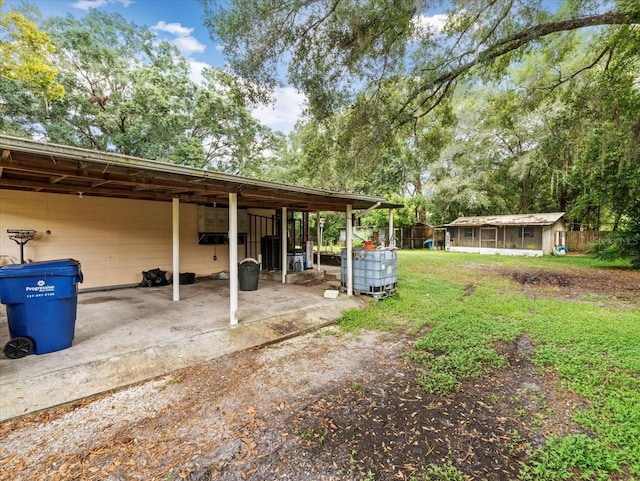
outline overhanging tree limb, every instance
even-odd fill
[[[536,25],[505,38],[478,53],[475,58],[464,64],[422,84],[406,101],[401,110],[403,111],[417,98],[424,92],[443,84],[448,84],[477,65],[489,62],[518,49],[529,43],[554,33],[577,30],[583,28],[610,25],[628,25],[640,23],[640,11],[634,12],[609,12],[602,14]]]

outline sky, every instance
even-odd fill
[[[70,15],[80,18],[91,8],[111,13],[119,13],[128,20],[136,24],[149,27],[159,38],[173,43],[189,61],[192,69],[192,79],[198,81],[201,77],[200,72],[205,66],[224,67],[225,61],[221,46],[210,39],[209,34],[203,23],[203,7],[195,0],[26,0],[30,4],[36,6],[44,16],[63,16]],[[291,87],[277,89],[275,93],[276,104],[257,109],[252,112],[253,116],[269,127],[287,133],[291,131],[301,112],[304,101],[304,96]],[[6,0],[6,9],[21,4],[21,0]]]
[[[172,42],[189,61],[192,69],[192,79],[198,81],[201,77],[201,71],[207,65],[223,68],[225,63],[221,45],[215,43],[210,39],[209,34],[203,23],[203,7],[195,0],[26,0],[26,2],[37,7],[44,16],[64,16],[68,14],[80,18],[91,8],[111,13],[116,12],[136,24],[149,27],[159,38]],[[266,125],[287,134],[292,131],[295,123],[301,114],[305,99],[303,95],[290,86],[275,90],[275,103],[256,109],[252,112],[253,116]],[[438,30],[447,17],[436,14],[429,17],[421,17],[420,21],[424,27]],[[545,5],[556,8],[561,0],[544,0]],[[5,0],[7,9],[14,5],[19,5],[23,0]]]

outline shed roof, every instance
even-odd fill
[[[490,226],[533,226],[538,225],[540,226],[551,225],[564,216],[564,212],[557,212],[553,213],[544,213],[524,214],[508,215],[486,216],[460,217],[445,226],[459,227]]]
[[[274,208],[286,207],[299,211],[342,211],[350,203],[354,209],[381,208],[394,208],[402,205],[389,203],[382,197],[300,186],[278,182],[254,179],[124,155],[37,141],[0,134],[0,189],[6,189],[93,196],[163,201],[179,198],[181,202],[203,204],[228,202],[228,193],[238,193],[238,204],[243,207]]]

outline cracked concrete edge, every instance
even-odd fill
[[[0,399],[0,421],[75,402],[88,397],[122,389],[129,386],[167,375],[176,370],[240,351],[272,345],[322,328],[332,324],[348,309],[357,307],[356,303],[340,303],[329,309],[325,306],[314,306],[265,319],[240,324],[233,328],[215,330],[197,335],[179,344],[168,344],[144,349],[45,374],[28,380],[16,379],[2,384]]]

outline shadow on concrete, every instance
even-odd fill
[[[342,295],[337,299],[327,299],[322,296],[328,284],[297,285],[261,280],[257,291],[239,291],[238,325],[232,328],[229,323],[229,281],[205,279],[180,288],[181,301],[172,302],[172,286],[79,293],[75,337],[72,347],[61,351],[14,360],[0,356],[0,421],[79,399],[165,374],[177,369],[231,353],[275,341],[324,326],[339,317],[346,309],[363,307],[362,299]],[[0,309],[0,343],[3,347],[9,340],[6,311],[3,305]]]

